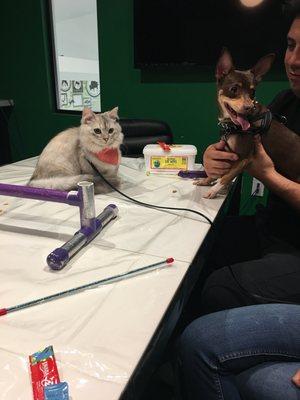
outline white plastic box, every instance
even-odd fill
[[[145,158],[146,172],[151,173],[158,173],[177,174],[181,170],[194,170],[195,164],[195,159],[197,152],[197,148],[193,145],[167,145],[170,147],[170,151],[166,151],[158,144],[149,144],[144,147],[143,152]]]

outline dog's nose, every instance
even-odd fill
[[[254,104],[249,104],[251,105],[244,105],[244,111],[245,113],[249,112],[254,108]]]

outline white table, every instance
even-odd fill
[[[8,209],[0,217],[0,283],[0,308],[11,306],[163,260],[168,257],[175,257],[173,266],[120,282],[104,286],[65,298],[0,317],[0,400],[29,400],[33,399],[28,364],[28,355],[53,344],[61,380],[68,382],[73,400],[100,399],[111,400],[119,398],[171,302],[210,226],[204,219],[197,215],[186,212],[160,211],[136,205],[115,193],[96,196],[96,214],[110,203],[116,203],[119,209],[119,217],[111,223],[60,272],[53,272],[48,269],[45,261],[48,254],[71,237],[79,227],[79,213],[77,208],[62,204],[0,196],[0,203],[9,202]],[[209,201],[201,197],[207,189],[193,186],[190,180],[163,176],[147,176],[144,171],[142,159],[123,159],[120,172],[124,182],[122,188],[125,193],[141,201],[160,205],[190,208],[203,212],[213,221],[224,200],[224,196]],[[0,183],[26,184],[36,163],[35,158],[0,167]]]

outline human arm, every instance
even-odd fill
[[[300,212],[300,183],[295,182],[285,177],[276,171],[274,164],[270,157],[268,156],[263,147],[259,135],[255,139],[255,153],[252,161],[247,170],[248,173],[253,176],[259,180],[271,191],[287,202],[289,205],[299,212]]]
[[[209,146],[208,146],[204,153],[203,158],[203,162],[204,168],[208,176],[217,177],[223,176],[230,170],[232,162],[238,159],[238,156],[234,153],[225,151],[226,143],[222,140]]]

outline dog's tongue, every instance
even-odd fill
[[[238,122],[242,128],[242,130],[248,130],[250,126],[250,125],[249,121],[238,115],[237,116],[237,120]]]

